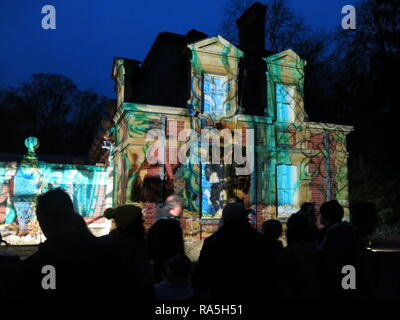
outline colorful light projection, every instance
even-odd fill
[[[191,98],[188,104],[190,127],[198,132],[199,139],[201,129],[208,128],[215,128],[216,124],[235,115],[237,111],[237,94],[238,60],[243,56],[243,52],[221,37],[217,36],[189,45],[192,55],[192,83]],[[219,218],[222,213],[222,209],[231,192],[228,181],[231,175],[231,166],[224,164],[222,160],[220,164],[195,164],[189,168],[197,172],[201,172],[197,180],[191,180],[191,184],[195,183],[197,187],[190,186],[188,191],[192,203],[191,207],[196,209],[201,218]],[[206,150],[199,150],[199,154],[204,154]],[[193,194],[196,189],[202,192]],[[206,50],[197,50],[201,47]]]
[[[108,223],[100,217],[107,206],[112,206],[112,182],[111,169],[104,167],[76,165],[54,164],[39,161],[34,151],[38,145],[38,140],[34,137],[29,137],[25,142],[28,152],[20,163],[13,162],[9,163],[0,163],[0,231],[4,239],[11,244],[32,244],[40,242],[40,232],[35,214],[35,203],[38,195],[54,188],[63,188],[72,198],[76,211],[84,217],[89,226],[99,230],[104,228],[107,233]]]
[[[230,111],[231,106],[229,104],[225,105],[223,104],[225,103],[227,94],[229,91],[230,84],[227,77],[215,75],[207,74],[207,72],[204,76],[204,106],[203,110],[205,113],[210,115],[214,118],[216,118],[218,114],[223,114]]]
[[[295,117],[295,89],[293,86],[285,85],[277,82],[276,87],[276,102],[277,116],[276,114],[277,121],[281,122],[290,123],[294,121]]]
[[[281,165],[276,165],[277,173],[277,189],[278,195],[277,199],[278,207],[278,217],[282,218],[287,217],[291,214],[297,212],[299,208],[298,203],[298,180],[297,167],[292,165]]]
[[[299,209],[303,202],[315,202],[317,206],[330,199],[338,199],[348,212],[348,196],[346,135],[353,129],[348,126],[309,122],[304,110],[303,95],[304,70],[305,64],[295,52],[289,50],[264,58],[267,65],[267,109],[262,117],[242,114],[238,104],[238,64],[244,53],[221,37],[217,36],[187,45],[191,52],[191,95],[186,109],[122,102],[114,119],[116,143],[114,158],[117,186],[115,194],[118,203],[135,202],[136,194],[141,193],[142,183],[147,177],[159,177],[162,190],[181,194],[185,202],[185,217],[192,222],[187,224],[199,223],[199,219],[218,219],[222,208],[228,197],[236,195],[257,212],[257,225],[260,226],[265,219],[278,217],[284,220]],[[197,131],[199,142],[201,129],[213,128],[245,131],[252,128],[255,134],[255,141],[253,146],[255,169],[252,174],[245,176],[234,175],[235,164],[206,164],[195,161],[185,164],[149,165],[144,157],[146,148],[145,133],[154,128],[164,129],[167,140],[166,150],[170,150],[171,138],[185,128]],[[168,124],[171,120],[179,124],[174,132],[168,132]],[[149,209],[149,200],[141,199],[136,204]],[[198,155],[206,152],[199,143]],[[152,222],[153,213],[148,215],[148,225]],[[124,80],[118,79],[117,88]],[[180,148],[179,142],[175,147]]]

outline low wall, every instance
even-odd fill
[[[43,238],[35,215],[35,205],[37,196],[51,189],[62,188],[71,196],[76,211],[83,217],[94,234],[101,235],[109,232],[110,222],[103,218],[102,214],[106,208],[112,206],[112,199],[113,177],[111,168],[99,166],[55,164],[38,161],[34,159],[25,159],[20,162],[0,162],[0,232],[4,240],[13,245],[30,244],[38,244]]]

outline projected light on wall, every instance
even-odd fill
[[[299,211],[298,203],[297,194],[298,182],[297,167],[293,165],[277,165],[277,190],[278,194],[277,198],[278,202],[278,217],[283,217]]]
[[[277,117],[278,122],[293,122],[295,118],[295,98],[294,100],[295,92],[295,87],[278,83],[276,86],[276,95]]]
[[[4,238],[11,243],[39,243],[39,231],[35,213],[35,205],[37,196],[51,189],[62,188],[69,194],[74,204],[75,210],[89,222],[96,221],[107,207],[112,205],[112,185],[111,168],[81,165],[47,163],[38,160],[34,151],[37,147],[39,142],[35,137],[28,137],[25,142],[28,152],[20,163],[13,162],[9,163],[0,162],[0,186],[1,190],[0,207],[0,230]]]

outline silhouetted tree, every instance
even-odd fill
[[[74,104],[75,114],[73,128],[74,126],[74,131],[72,135],[72,141],[73,149],[72,153],[77,154],[85,154],[88,150],[88,149],[100,127],[102,118],[104,114],[108,102],[106,97],[100,96],[91,90],[86,91],[76,91],[74,98]]]
[[[375,203],[381,218],[385,221],[392,223],[400,223],[400,206],[398,199],[400,188],[397,178],[400,173],[400,168],[394,158],[393,149],[397,144],[397,137],[398,75],[400,71],[400,0],[365,0],[357,2],[357,25],[356,30],[340,30],[337,35],[336,73],[332,81],[334,89],[331,99],[345,115],[349,122],[355,125],[356,130],[349,136],[351,196],[352,201],[368,200]]]
[[[40,154],[79,155],[86,155],[94,136],[100,125],[101,117],[106,107],[107,99],[91,91],[80,91],[72,80],[62,75],[38,73],[31,76],[30,82],[25,82],[16,87],[0,90],[0,136],[7,137],[2,144],[2,152],[16,153],[22,153],[26,151],[23,142],[27,136],[33,135],[38,137],[41,145]]]
[[[259,2],[267,6],[265,31],[266,29],[266,47],[271,50],[277,52],[293,47],[293,45],[301,35],[302,33],[306,32],[307,28],[303,19],[295,14],[291,9],[286,0],[263,0]],[[251,0],[228,0],[225,6],[223,18],[219,28],[219,32],[230,41],[234,43],[238,43],[238,36],[237,32],[236,21],[248,7],[257,1]]]
[[[359,230],[360,234],[368,241],[371,235],[375,229],[378,222],[378,218],[375,204],[371,202],[363,201],[365,202],[353,202],[351,208],[351,221],[355,227]]]
[[[332,39],[330,35],[321,31],[315,32],[306,25],[305,21],[292,10],[287,0],[263,0],[258,2],[262,3],[267,6],[265,27],[266,43],[266,48],[275,52],[279,52],[291,48],[306,61],[304,90],[305,94],[305,107],[311,120],[317,121],[322,120],[332,119],[332,115],[335,115],[335,107],[330,104],[325,91],[330,89],[329,80],[332,78],[331,73],[334,68],[330,65],[328,52],[329,44]],[[230,41],[237,44],[238,40],[236,21],[250,5],[257,1],[251,0],[228,0],[226,4],[222,21],[219,28],[219,32]]]
[[[400,186],[396,179],[400,174],[400,168],[395,160],[393,151],[397,143],[398,136],[397,127],[398,75],[400,71],[400,0],[361,0],[355,4],[357,21],[356,30],[346,30],[340,29],[332,34],[314,31],[305,25],[304,20],[296,15],[285,0],[264,0],[259,2],[267,5],[266,30],[266,47],[276,52],[291,48],[307,62],[304,81],[304,103],[310,120],[355,125],[355,131],[348,136],[350,196],[351,201],[370,201],[374,203],[383,222],[400,225],[400,204],[398,200]],[[220,26],[220,33],[233,43],[237,43],[236,21],[246,9],[256,1],[250,0],[227,0],[223,20]]]

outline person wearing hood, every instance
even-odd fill
[[[153,263],[153,272],[154,282],[158,283],[163,280],[162,276],[165,270],[165,262],[178,254],[184,254],[184,241],[182,229],[180,223],[180,217],[182,213],[182,199],[176,195],[172,195],[167,198],[164,206],[157,211],[156,222],[149,228],[147,235],[147,246],[150,259]]]

